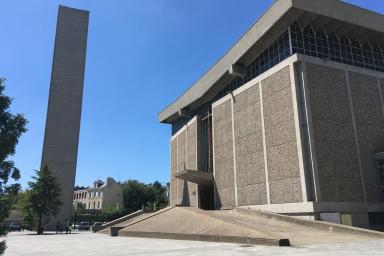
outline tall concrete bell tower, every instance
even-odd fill
[[[52,229],[58,219],[61,223],[66,219],[70,219],[71,217],[73,190],[75,180],[80,126],[82,103],[87,40],[88,28],[89,12],[62,6],[59,5],[54,50],[50,88],[44,140],[42,156],[42,164],[47,163],[49,168],[57,178],[61,188],[61,199],[63,204],[56,218],[51,220],[46,229]]]

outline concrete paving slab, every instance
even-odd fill
[[[331,244],[294,247],[284,247],[256,246],[222,243],[189,241],[158,239],[139,238],[123,237],[112,237],[101,234],[89,232],[81,232],[69,235],[45,235],[41,236],[33,235],[29,232],[11,232],[7,238],[7,243],[8,247],[5,256],[68,256],[77,255],[86,256],[90,255],[97,256],[149,255],[156,256],[166,256],[181,255],[186,256],[195,255],[199,256],[214,255],[226,256],[255,255],[261,256],[268,255],[289,255],[308,256],[325,255],[330,256],[335,255],[342,256],[381,255],[384,250],[384,240],[377,240]]]

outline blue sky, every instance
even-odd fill
[[[213,65],[260,16],[272,2],[272,0],[196,0],[192,1],[182,0],[98,0],[24,0],[0,0],[0,77],[7,78],[6,94],[14,97],[12,111],[24,113],[29,122],[28,131],[20,140],[16,154],[12,157],[22,172],[21,182],[24,187],[40,163],[48,98],[58,4],[90,11],[90,18],[82,116],[76,182],[79,185],[89,185],[95,179],[111,176],[118,180],[136,179],[146,182],[160,181],[167,182],[169,175],[169,148],[170,126],[158,123],[157,114],[191,85]],[[384,0],[351,0],[346,1],[384,14]]]

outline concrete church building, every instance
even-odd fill
[[[364,227],[373,226],[384,215],[384,160],[384,16],[337,0],[277,0],[221,59],[190,88],[159,114],[159,122],[172,124],[172,136],[170,140],[170,201],[172,206],[178,205],[197,207],[204,209],[222,209],[240,207],[270,211]]]
[[[82,102],[87,40],[89,12],[66,7],[60,5],[58,14],[52,70],[48,107],[42,157],[42,164],[47,163],[49,168],[57,178],[61,188],[61,200],[63,204],[55,220],[54,217],[46,228],[53,229],[57,220],[62,222],[66,219],[71,219],[72,211],[72,200],[76,171],[77,157],[79,136]]]

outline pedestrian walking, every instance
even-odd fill
[[[69,234],[71,233],[70,226],[70,221],[67,219],[65,219],[65,230],[66,234],[70,233]]]
[[[56,224],[56,233],[57,235],[60,231],[60,225],[61,227],[60,221],[57,221]]]

